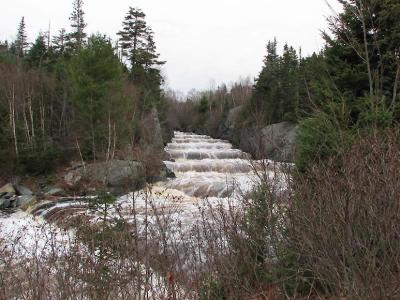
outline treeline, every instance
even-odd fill
[[[181,99],[177,94],[171,91],[166,94],[167,105],[166,116],[168,128],[174,128],[183,131],[193,131],[207,133],[213,136],[217,136],[225,121],[231,109],[235,107],[243,105],[250,99],[252,92],[252,82],[248,77],[237,81],[228,86],[225,84],[203,91],[191,90],[185,99]]]
[[[6,173],[20,172],[39,173],[46,172],[57,166],[63,157],[91,160],[115,158],[121,152],[138,145],[141,138],[141,122],[149,111],[162,105],[162,93],[160,87],[163,81],[159,68],[164,62],[160,61],[154,41],[154,33],[146,22],[145,15],[140,9],[130,8],[122,23],[122,29],[118,33],[119,39],[116,43],[104,34],[87,35],[82,0],[75,0],[70,18],[71,24],[70,32],[62,28],[55,37],[48,32],[40,33],[31,45],[27,41],[25,18],[21,19],[15,41],[0,43],[0,168]]]

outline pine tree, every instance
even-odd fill
[[[71,80],[72,94],[72,105],[73,103],[75,130],[79,133],[77,137],[83,154],[87,157],[95,159],[105,154],[107,159],[110,157],[111,145],[116,145],[129,135],[123,132],[129,125],[123,117],[129,110],[129,105],[126,98],[122,96],[122,88],[123,68],[118,58],[115,54],[110,41],[106,36],[99,35],[89,37],[87,46],[82,49],[79,53],[72,58],[69,70],[69,76]]]
[[[66,31],[63,27],[59,32],[57,36],[53,37],[52,43],[52,47],[54,51],[54,53],[58,56],[63,56],[65,51],[67,38],[66,33]]]
[[[72,32],[68,34],[67,39],[68,37],[68,46],[69,50],[76,51],[80,51],[85,42],[87,36],[84,30],[87,25],[84,20],[83,0],[75,0],[73,4],[73,10],[70,17]]]
[[[130,7],[128,12],[124,19],[123,24],[123,28],[118,34],[120,37],[120,46],[122,50],[122,56],[128,59],[132,66],[139,64],[140,60],[138,53],[139,49],[143,49],[145,45],[144,37],[146,33],[147,25],[145,21],[145,14],[139,9],[134,8]]]
[[[157,53],[156,47],[154,39],[154,33],[149,27],[146,33],[146,54],[144,64],[145,62],[145,69],[147,73],[150,80],[152,80],[152,84],[159,86],[162,82],[163,80],[160,71],[159,66],[160,66],[166,63],[165,62],[159,60],[159,53]]]
[[[149,84],[159,86],[162,80],[159,69],[156,67],[165,63],[158,60],[159,54],[157,53],[152,30],[147,24],[145,20],[146,14],[139,9],[130,7],[128,12],[123,22],[123,29],[117,34],[121,37],[119,43],[122,50],[122,56],[129,60],[131,76],[134,82],[142,84]]]
[[[400,29],[398,18],[400,11],[400,6],[397,0],[339,0],[343,7],[342,13],[329,19],[331,35],[324,34],[326,45],[325,55],[330,76],[346,100],[346,106],[351,110],[352,122],[357,123],[366,118],[372,120],[378,116],[372,116],[380,111],[378,119],[387,118],[383,115],[394,113],[400,108],[398,92],[400,85]]]
[[[275,122],[279,113],[279,106],[276,98],[279,88],[279,57],[277,53],[277,43],[276,39],[267,43],[267,54],[264,59],[264,65],[260,74],[256,80],[255,91],[250,104],[253,106],[253,110],[264,113],[264,122],[271,123]]]
[[[24,57],[26,52],[26,49],[28,45],[26,32],[25,23],[24,17],[23,16],[19,24],[18,29],[17,37],[15,43],[15,49],[16,53],[15,54],[20,57]]]
[[[279,121],[296,121],[296,117],[298,104],[299,101],[298,96],[299,91],[298,82],[298,69],[299,63],[296,51],[292,46],[288,46],[288,44],[285,44],[282,56],[280,60],[280,83],[281,81],[279,92],[279,115],[277,116]]]
[[[8,41],[3,41],[5,42],[0,41],[0,59],[9,52],[9,46]]]
[[[46,45],[45,36],[42,32],[40,32],[35,42],[29,50],[27,54],[27,59],[31,66],[40,67],[46,58],[48,53],[47,50],[48,50]]]

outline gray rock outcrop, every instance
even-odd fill
[[[12,208],[21,207],[27,205],[36,199],[32,191],[25,187],[21,185],[14,185],[9,183],[0,188],[0,209],[8,209]]]
[[[294,158],[295,144],[297,125],[286,122],[284,122],[273,124],[263,127],[244,127],[238,126],[238,118],[242,109],[241,105],[230,110],[225,123],[221,131],[220,137],[229,140],[237,147],[244,151],[252,154],[256,158],[268,158],[277,161],[288,162],[292,162]]]
[[[111,161],[88,164],[83,167],[78,168],[67,173],[64,178],[65,182],[70,186],[73,186],[77,184],[82,180],[93,182],[98,182],[104,185],[113,187],[128,186],[134,185],[138,180],[143,180],[144,172],[144,167],[140,162],[129,160],[109,160]]]
[[[159,153],[163,153],[164,146],[161,126],[159,121],[157,109],[153,108],[148,115],[144,118],[142,128],[143,126],[143,136],[141,140],[141,147],[144,152]]]

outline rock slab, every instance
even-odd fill
[[[73,170],[67,173],[64,178],[65,182],[70,186],[76,185],[82,180],[93,182],[98,182],[105,185],[113,187],[128,186],[134,182],[141,179],[144,175],[144,167],[140,162],[129,160],[109,160],[111,161],[88,164],[84,167]]]

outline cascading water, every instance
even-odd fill
[[[165,182],[159,182],[144,189],[119,198],[116,204],[119,206],[118,213],[122,213],[126,218],[130,219],[133,211],[140,215],[173,213],[179,210],[181,215],[185,215],[192,220],[193,212],[198,211],[198,207],[205,199],[209,202],[220,203],[226,199],[238,199],[252,188],[256,179],[254,169],[257,162],[249,161],[249,155],[237,149],[233,149],[231,144],[223,140],[214,139],[208,136],[189,133],[175,132],[174,137],[165,149],[171,160],[165,161],[166,166],[175,173],[176,177]],[[32,214],[43,218],[49,221],[55,221],[66,216],[80,214],[91,215],[87,202],[82,199],[67,199],[56,202],[43,202],[31,209]]]
[[[213,139],[207,136],[189,133],[175,132],[175,136],[165,149],[173,161],[166,161],[165,164],[176,174],[176,178],[160,185],[182,192],[189,196],[201,198],[217,197],[222,198],[230,196],[236,192],[247,190],[251,186],[249,173],[253,170],[247,154],[237,149],[232,149],[232,145],[226,141]]]
[[[204,209],[211,209],[218,207],[228,208],[233,205],[237,205],[244,195],[254,187],[258,178],[255,174],[260,162],[249,160],[247,154],[237,149],[233,149],[231,144],[222,140],[213,139],[207,136],[188,133],[175,132],[175,136],[165,149],[172,159],[165,162],[166,166],[174,172],[177,177],[164,182],[160,182],[119,198],[114,206],[110,208],[109,216],[123,217],[129,222],[134,222],[142,228],[147,224],[156,223],[163,219],[167,223],[177,227],[182,226],[190,230],[192,224],[200,219],[200,212]],[[37,237],[42,235],[40,225],[44,218],[46,224],[62,220],[71,216],[81,215],[94,219],[99,217],[98,212],[89,209],[88,198],[81,198],[64,198],[57,201],[43,201],[29,209],[30,214],[19,212],[7,218],[0,218],[0,227],[10,229],[6,233],[0,234],[0,238],[5,235],[16,238],[27,228],[34,228],[33,224],[39,228],[25,235],[26,244],[30,245]],[[273,172],[267,172],[270,177],[274,176]],[[31,216],[40,217],[36,219]]]

